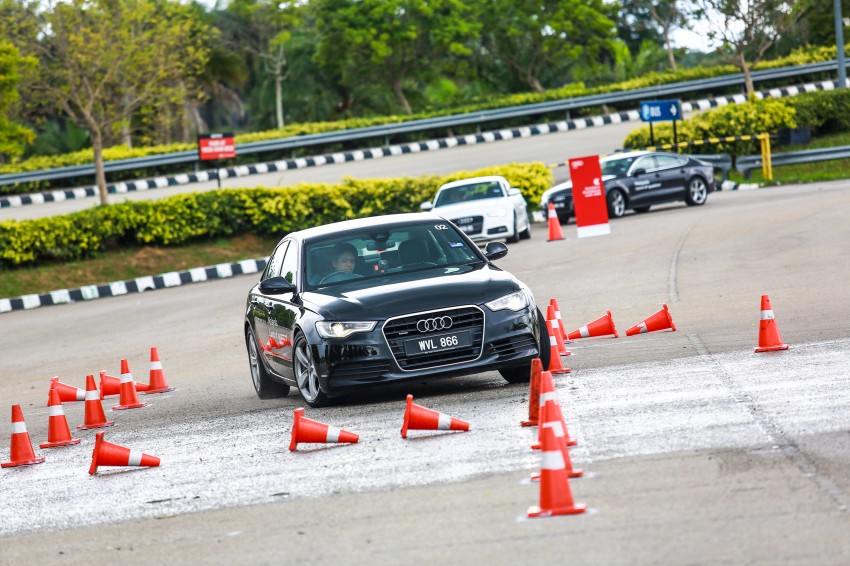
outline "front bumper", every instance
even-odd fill
[[[448,219],[454,223],[473,241],[485,241],[497,239],[507,238],[515,236],[512,218],[508,216],[500,217],[493,217],[485,215],[478,215],[459,217],[448,217]]]
[[[374,331],[353,336],[345,340],[325,340],[314,347],[314,357],[323,391],[330,395],[337,395],[377,385],[413,381],[419,382],[480,373],[523,364],[538,356],[539,330],[535,309],[533,305],[521,311],[515,312],[507,310],[493,312],[484,307],[476,307],[484,314],[479,340],[477,331],[471,331],[475,348],[459,349],[412,357],[405,355],[398,338],[388,338],[383,325],[379,325]],[[410,338],[428,338],[429,333],[411,333]]]

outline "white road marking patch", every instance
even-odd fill
[[[107,441],[162,458],[161,467],[87,477],[94,435],[85,435],[79,449],[50,452],[50,463],[26,470],[26,482],[20,474],[0,473],[4,505],[0,506],[0,536],[37,530],[55,530],[94,524],[162,516],[275,501],[284,483],[291,498],[391,489],[468,479],[483,475],[539,469],[541,456],[527,449],[537,436],[537,429],[519,427],[519,421],[527,416],[528,387],[486,387],[423,400],[423,404],[472,423],[475,433],[439,435],[420,442],[400,439],[397,425],[404,401],[379,403],[365,412],[361,406],[324,409],[319,418],[361,435],[359,444],[292,452],[287,449],[292,406],[183,422],[168,422],[173,406],[164,400],[150,411],[162,411],[159,426],[124,427],[107,432]],[[771,436],[762,426],[767,421],[793,441],[820,434],[850,430],[850,342],[849,338],[820,343],[794,344],[792,350],[775,355],[755,355],[749,350],[706,356],[693,356],[669,361],[589,369],[574,368],[576,373],[557,380],[557,397],[565,411],[567,428],[581,442],[569,451],[573,463],[587,469],[600,460],[695,450],[772,448]],[[70,422],[82,422],[83,404],[65,405]],[[758,407],[759,419],[755,419],[748,406]],[[748,405],[738,402],[741,394],[752,400]],[[210,431],[216,431],[215,442],[210,442]],[[166,502],[153,506],[146,503],[153,500]]]

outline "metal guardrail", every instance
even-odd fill
[[[725,153],[721,154],[711,154],[709,155],[693,154],[692,157],[710,164],[716,169],[720,170],[722,174],[722,180],[725,181],[729,179],[729,175],[733,166],[733,161],[730,155]]]
[[[614,104],[743,85],[744,79],[742,72],[712,78],[687,81],[632,90],[585,96],[539,103],[409,121],[397,124],[390,124],[240,144],[237,145],[237,153],[241,155],[285,150],[372,138],[388,137],[423,131],[445,129],[467,125],[478,125],[499,120],[575,110],[581,108]],[[106,173],[124,170],[194,162],[198,160],[196,150],[105,162]],[[0,175],[0,185],[95,175],[94,164],[87,164],[39,171]],[[830,73],[837,69],[836,60],[813,64],[756,71],[751,74],[754,82],[783,79],[818,73]]]
[[[781,153],[775,153],[771,154],[771,161],[773,167],[850,158],[850,146],[836,146],[836,147]],[[749,155],[747,156],[739,156],[736,160],[736,170],[744,174],[746,179],[750,179],[752,170],[757,169],[761,169],[763,165],[763,160],[761,155]]]

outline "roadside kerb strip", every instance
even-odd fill
[[[639,110],[631,110],[617,113],[545,124],[437,139],[426,141],[359,150],[226,168],[134,181],[107,185],[108,194],[120,194],[215,180],[217,175],[224,179],[292,170],[414,153],[433,151],[441,149],[516,139],[640,120]],[[6,208],[83,198],[94,197],[97,193],[96,186],[5,197],[0,198],[0,208]],[[776,98],[795,96],[801,93],[835,89],[838,81],[823,81],[754,93],[757,99]],[[745,95],[740,94],[682,103],[682,111],[687,112],[743,103],[748,99]]]
[[[248,274],[257,273],[265,268],[268,258],[265,257],[190,269],[183,271],[170,272],[153,276],[144,276],[128,280],[96,285],[90,285],[72,289],[63,289],[41,294],[32,294],[14,298],[0,298],[0,314],[20,310],[30,310],[38,307],[92,300],[172,287]]]

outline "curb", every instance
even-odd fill
[[[270,173],[401,155],[482,143],[489,143],[573,130],[583,129],[640,120],[638,109],[611,114],[468,135],[434,139],[429,141],[379,147],[363,150],[319,155],[301,158],[181,174],[107,185],[108,194],[123,194],[213,180],[219,175],[223,179]],[[98,192],[95,186],[12,196],[0,198],[0,208],[7,208],[93,197]],[[801,93],[835,89],[838,81],[823,81],[796,86],[772,89],[755,93],[757,99],[795,96]],[[682,111],[687,112],[743,103],[748,99],[745,95],[741,94],[682,103]]]
[[[268,257],[245,260],[232,263],[225,263],[182,271],[170,272],[152,276],[146,276],[99,285],[92,285],[71,289],[63,289],[41,294],[32,294],[14,298],[0,298],[0,314],[20,310],[30,310],[39,307],[93,300],[173,287],[242,275],[257,273],[265,268]]]

